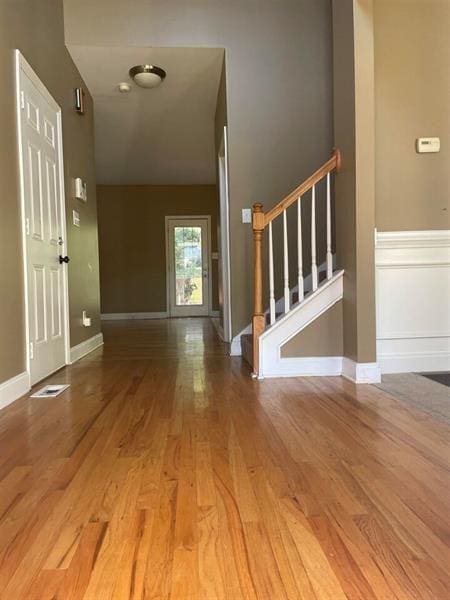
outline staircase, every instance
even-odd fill
[[[264,214],[262,204],[254,204],[252,221],[254,242],[254,313],[252,321],[252,334],[241,336],[242,355],[252,367],[254,376],[258,378],[280,374],[289,374],[289,367],[286,372],[286,362],[282,365],[280,348],[290,339],[301,331],[340,300],[343,295],[343,271],[333,271],[333,265],[331,228],[331,177],[333,172],[339,172],[341,165],[341,158],[339,150],[335,150],[330,159],[271,210]],[[324,179],[326,180],[326,271],[319,273],[317,262],[316,186]],[[283,303],[276,302],[275,297],[274,247],[273,224],[277,218],[282,218],[283,232]],[[297,244],[297,283],[295,291],[290,288],[289,273],[287,210],[295,202],[297,206],[296,216]],[[304,201],[311,201],[310,239],[311,245],[311,289],[306,291],[303,273],[303,232],[305,226],[301,208]],[[264,313],[263,304],[263,234],[267,228],[268,234],[269,309]],[[283,307],[282,313],[278,308],[282,303]]]

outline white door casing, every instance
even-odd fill
[[[179,216],[173,217],[167,216],[166,221],[166,276],[168,311],[170,317],[208,316],[210,312],[211,300],[211,268],[210,245],[210,216]],[[195,261],[187,256],[185,261],[186,277],[177,276],[175,245],[176,231],[185,231],[189,234],[192,227],[201,235],[201,241],[199,247],[201,254],[197,261],[198,265],[196,269],[192,265]],[[193,286],[192,295],[189,300],[189,286]]]
[[[219,150],[218,159],[219,189],[220,205],[218,235],[219,263],[219,298],[221,313],[221,331],[224,341],[230,342],[232,338],[231,309],[230,259],[229,222],[229,201],[228,178],[228,156],[227,127],[224,125],[222,138]]]
[[[32,385],[63,366],[69,361],[67,274],[67,265],[59,263],[59,255],[66,256],[66,243],[61,118],[61,110],[21,54],[16,51],[18,130],[19,136],[19,158],[21,182],[25,299],[27,369]]]

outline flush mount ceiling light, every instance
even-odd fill
[[[134,80],[137,85],[144,88],[153,88],[159,86],[166,76],[166,72],[162,68],[152,65],[139,65],[131,68],[129,72],[130,77]]]

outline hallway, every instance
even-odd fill
[[[229,357],[209,318],[142,321],[111,321],[103,323],[105,346],[49,378],[48,383],[71,383],[70,389],[55,399],[21,399],[0,412],[0,598],[7,600],[88,599],[268,600],[289,599],[434,600],[448,597],[449,534],[448,509],[448,424],[374,386],[357,386],[341,378],[313,378],[254,381],[239,357]]]

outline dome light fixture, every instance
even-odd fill
[[[136,84],[144,88],[153,88],[159,86],[166,77],[166,72],[160,67],[152,65],[138,65],[130,68],[129,74]]]

